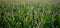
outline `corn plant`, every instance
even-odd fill
[[[0,28],[60,28],[60,4],[45,4],[38,2],[40,3],[34,3],[28,4],[30,3],[26,3],[22,4],[24,3],[17,4],[5,3],[4,2],[0,4]]]

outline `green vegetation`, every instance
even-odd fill
[[[39,3],[37,4],[33,3],[35,4],[30,4],[26,3],[24,4],[20,3],[22,4],[15,4],[7,3],[4,3],[0,4],[0,28],[60,28],[60,4],[49,4],[51,5],[47,4],[45,4]]]

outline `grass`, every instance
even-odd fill
[[[34,4],[36,3],[32,4],[27,4],[29,3],[21,4],[15,4],[7,3],[4,3],[0,4],[0,28],[60,28],[60,4],[54,4],[48,5],[50,4],[43,4],[42,3]]]

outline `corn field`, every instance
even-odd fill
[[[26,2],[26,3],[23,4],[23,3],[16,4],[12,3],[7,3],[4,2],[0,3],[0,28],[60,28],[60,3],[54,4],[44,4],[40,2],[36,3],[31,2],[31,3]]]

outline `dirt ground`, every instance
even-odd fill
[[[29,2],[38,2],[47,3],[51,4],[49,3],[54,3],[55,4],[59,2],[60,0],[0,0],[0,4],[2,1],[9,3],[8,2],[16,3],[20,3],[20,2],[24,3]]]

